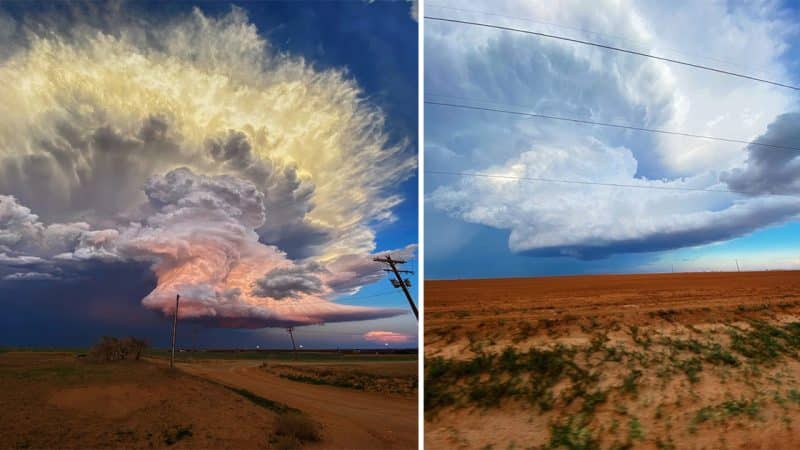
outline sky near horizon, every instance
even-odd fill
[[[290,348],[285,326],[295,326],[295,339],[306,348],[367,347],[417,347],[417,324],[401,291],[392,287],[374,256],[387,253],[410,260],[409,269],[417,268],[417,23],[413,3],[400,3],[113,2],[0,2],[0,297],[0,346],[87,346],[103,335],[146,337],[156,346],[167,345],[175,294],[181,294],[179,346]]]
[[[800,269],[800,151],[662,135],[428,104],[425,108],[425,170],[480,173],[499,176],[637,185],[646,189],[538,182],[425,173],[425,275],[430,279],[604,273],[735,270],[737,260],[743,270]],[[534,113],[800,147],[800,110],[798,91],[608,50],[496,29],[425,20],[425,100]],[[581,1],[483,1],[453,2],[438,0],[425,3],[425,15],[488,23],[592,41],[760,77],[796,86],[800,84],[800,10],[796,1],[721,2],[598,1],[589,8]],[[747,193],[662,190],[647,187],[729,190]]]

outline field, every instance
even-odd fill
[[[162,352],[153,352],[143,361],[92,362],[76,357],[76,352],[6,351],[0,354],[0,448],[235,448],[240,449],[416,448],[417,408],[414,396],[394,394],[388,396],[349,388],[293,381],[272,374],[260,367],[264,364],[299,364],[314,368],[318,363],[318,355],[300,355],[297,362],[286,362],[284,357],[260,352],[260,359],[240,353],[212,352],[179,358],[178,370],[169,370]],[[327,361],[323,364],[346,364],[360,373],[363,366],[379,368],[384,365],[417,366],[413,354],[382,361],[384,355],[374,356],[366,363],[359,357],[340,363]]]
[[[260,367],[267,372],[289,380],[313,384],[334,386],[364,391],[393,394],[397,394],[412,399],[416,399],[418,382],[418,373],[417,360],[412,361],[389,361],[366,363],[340,362],[310,363],[304,362],[278,362],[264,363]]]
[[[763,272],[593,276],[449,281],[425,281],[425,441],[428,448],[651,449],[800,448],[800,272]]]

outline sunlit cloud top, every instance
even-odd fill
[[[181,294],[183,316],[223,326],[244,327],[277,326],[388,317],[405,311],[336,304],[331,299],[356,292],[382,272],[373,259],[376,246],[376,227],[396,220],[392,210],[403,200],[394,187],[415,173],[416,160],[406,140],[388,139],[385,114],[367,100],[356,82],[342,69],[317,69],[305,59],[276,51],[238,7],[221,16],[208,16],[197,9],[178,17],[148,20],[111,7],[95,15],[66,25],[51,17],[34,17],[20,22],[4,17],[18,33],[1,35],[0,99],[0,273],[6,281],[39,277],[57,278],[67,266],[89,262],[146,262],[158,277],[157,287],[142,300],[146,307],[170,313],[175,295]],[[414,246],[397,251],[413,257]]]

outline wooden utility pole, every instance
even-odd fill
[[[287,330],[290,336],[293,348],[293,355],[295,360],[297,360],[297,355],[295,342],[293,336],[293,327],[288,327]]]
[[[409,283],[401,278],[401,273],[414,273],[406,270],[398,270],[397,265],[407,263],[403,260],[393,260],[387,253],[386,257],[382,257],[374,258],[373,261],[389,264],[391,269],[384,269],[388,272],[392,272],[396,278],[396,282],[392,281],[395,288],[401,287],[416,318],[418,321],[418,310],[414,302],[408,289]]]
[[[176,297],[176,304],[173,319],[172,330],[171,351],[170,364],[170,368],[174,368],[175,351],[176,343],[176,328],[177,324],[178,312],[179,300],[180,296],[179,293]]]

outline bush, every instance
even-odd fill
[[[289,412],[284,414],[279,415],[276,422],[275,433],[283,441],[316,442],[321,439],[319,427],[317,423],[307,416],[301,413],[293,412]]]
[[[133,337],[129,337],[121,341],[121,345],[125,352],[125,354],[131,356],[135,360],[140,360],[141,356],[144,351],[148,346],[147,340],[140,339]]]
[[[96,361],[108,362],[124,360],[130,358],[135,360],[139,360],[143,352],[148,346],[146,341],[138,338],[130,337],[120,340],[115,337],[103,336],[99,342],[92,347],[89,354],[92,359]]]

